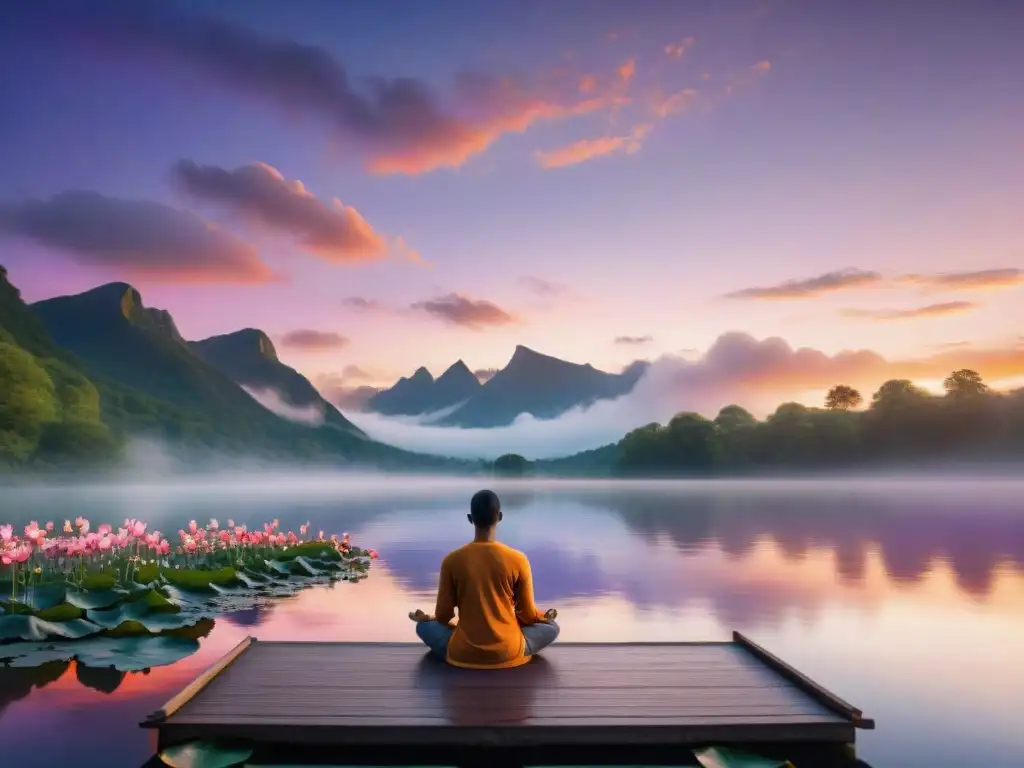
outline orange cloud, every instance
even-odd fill
[[[550,169],[574,165],[622,151],[630,154],[638,150],[650,129],[650,125],[639,125],[634,128],[630,135],[603,137],[595,139],[586,139],[549,151],[539,151],[534,154],[542,167]]]
[[[700,92],[696,89],[688,87],[680,90],[664,98],[656,98],[653,108],[655,114],[661,118],[665,118],[671,115],[685,111],[691,106],[696,103],[700,96]]]
[[[847,309],[842,312],[846,317],[886,321],[912,319],[958,314],[976,309],[978,305],[974,303],[965,301],[953,301],[951,302],[937,303],[915,308],[896,310],[875,310]]]
[[[453,168],[461,166],[472,157],[483,152],[506,133],[522,133],[538,122],[571,118],[610,108],[617,100],[611,97],[599,96],[566,103],[523,94],[521,98],[510,98],[495,116],[466,123],[451,123],[446,131],[416,145],[375,156],[368,162],[371,172],[383,175],[398,174],[416,175],[444,167]]]
[[[1016,268],[997,268],[984,270],[930,274],[910,274],[899,277],[896,281],[915,285],[930,290],[970,290],[1010,288],[1024,283],[1024,270]]]
[[[341,141],[366,157],[369,170],[381,174],[418,174],[442,168],[456,168],[494,143],[504,133],[522,132],[539,121],[568,118],[616,104],[605,99],[581,103],[577,99],[577,77],[568,82],[527,81],[476,73],[457,77],[451,96],[444,98],[418,77],[353,77],[330,50],[280,37],[268,37],[214,15],[194,15],[150,3],[129,3],[110,8],[72,8],[47,28],[47,35],[75,38],[83,34],[96,42],[105,55],[125,57],[146,65],[158,54],[161,62],[198,71],[211,83],[245,98],[258,99],[289,115],[303,115],[323,121]]]
[[[768,60],[761,60],[755,64],[751,67],[752,71],[759,73],[769,73],[772,69],[772,63]]]
[[[580,92],[585,94],[595,92],[597,85],[597,80],[595,76],[590,74],[581,76],[578,88]]]
[[[634,77],[636,70],[636,66],[635,59],[630,58],[617,68],[617,73],[620,79],[625,83],[629,83]]]
[[[798,299],[809,298],[836,291],[858,288],[880,283],[883,279],[881,274],[857,269],[846,269],[827,273],[811,278],[790,280],[771,286],[747,288],[727,294],[725,298],[736,299]]]
[[[669,44],[664,47],[664,51],[670,58],[681,59],[688,50],[694,46],[696,40],[693,36],[688,36],[677,43]]]
[[[217,203],[236,213],[274,230],[297,238],[309,253],[336,263],[368,261],[385,257],[392,251],[409,260],[420,261],[420,255],[408,248],[401,237],[390,239],[376,232],[357,210],[335,198],[329,202],[321,200],[307,190],[300,180],[288,181],[275,167],[257,162],[231,170],[209,165],[201,166],[190,160],[181,160],[174,166],[173,175],[181,189],[195,198]]]
[[[755,394],[767,402],[780,395],[791,396],[794,391],[822,389],[841,382],[873,392],[885,380],[896,378],[923,380],[942,378],[958,368],[970,368],[991,381],[1024,375],[1024,347],[1000,348],[959,348],[920,358],[889,361],[871,350],[850,350],[831,355],[809,348],[793,348],[782,338],[774,337],[759,340],[745,333],[732,332],[721,335],[704,355],[696,361],[681,365],[674,381],[667,381],[668,386],[689,391],[709,391],[719,388],[735,393]]]

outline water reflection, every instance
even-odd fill
[[[735,628],[747,633],[861,707],[879,722],[879,730],[861,736],[860,751],[873,765],[921,766],[952,765],[1020,766],[1024,743],[1014,713],[1024,710],[1019,649],[1024,646],[1024,484],[876,481],[819,483],[566,484],[498,485],[507,514],[500,535],[532,558],[539,603],[558,606],[563,639],[589,641],[719,639]],[[252,524],[276,516],[289,528],[311,519],[326,529],[351,531],[357,543],[381,550],[382,558],[367,581],[307,590],[287,599],[221,616],[196,654],[172,666],[126,674],[61,662],[33,670],[0,670],[0,742],[18,766],[138,766],[153,748],[136,724],[247,634],[266,639],[394,641],[413,638],[406,611],[431,605],[440,558],[469,535],[463,509],[477,481],[403,488],[401,493],[319,489],[242,492],[96,492],[76,494],[74,509],[98,519],[141,515],[165,530],[202,517],[235,518]],[[66,517],[67,500],[51,489],[17,499],[23,521]]]

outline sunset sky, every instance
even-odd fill
[[[317,381],[386,384],[424,364],[436,374],[460,357],[473,369],[502,367],[518,344],[611,371],[639,357],[700,356],[725,332],[737,331],[831,354],[868,349],[892,361],[916,361],[919,379],[933,378],[962,361],[997,379],[1024,374],[1024,87],[1024,5],[1008,2],[621,1],[293,2],[61,3],[45,1],[5,7],[0,32],[0,260],[30,302],[116,280],[135,284],[148,305],[170,310],[187,339],[258,326],[274,339],[282,359]],[[794,363],[784,385],[798,391],[822,387],[823,377]]]

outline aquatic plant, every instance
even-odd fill
[[[19,537],[11,524],[0,526],[0,663],[19,667],[106,651],[112,638],[142,638],[159,636],[177,652],[209,630],[208,620],[227,611],[245,610],[264,598],[284,597],[308,586],[340,580],[357,581],[364,577],[378,552],[353,546],[349,534],[310,536],[310,522],[300,526],[299,533],[281,530],[277,520],[252,529],[229,520],[223,528],[215,519],[200,527],[194,520],[177,532],[175,544],[140,520],[128,519],[115,531],[111,525],[93,526],[82,517],[66,522],[54,536],[56,525],[30,522]],[[142,652],[137,644],[128,648]]]

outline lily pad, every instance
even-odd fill
[[[149,606],[144,602],[140,601],[132,603],[125,603],[106,610],[90,610],[87,614],[88,619],[98,625],[107,629],[112,629],[129,620],[135,620],[148,615],[150,611]]]
[[[37,617],[46,621],[55,622],[67,621],[85,617],[85,611],[78,607],[66,602],[49,608],[36,612]]]
[[[247,587],[251,589],[258,588],[266,584],[267,581],[265,577],[256,578],[249,572],[238,572],[236,575],[238,580]]]
[[[164,572],[164,576],[168,582],[182,589],[205,590],[209,588],[211,584],[225,585],[233,583],[236,579],[236,574],[234,568],[226,567],[215,570],[185,569],[169,569]]]
[[[301,575],[316,576],[320,575],[322,571],[316,568],[307,560],[301,556],[296,556],[291,562],[292,564],[290,569],[293,573],[297,573]]]
[[[54,644],[26,642],[18,642],[0,645],[0,661],[11,667],[18,668],[33,668],[56,662],[67,662],[74,658],[75,652],[68,644]]]
[[[289,567],[284,563],[274,560],[266,560],[265,563],[268,569],[272,572],[287,576],[291,574]]]
[[[112,667],[124,671],[140,671],[147,668],[172,664],[196,652],[199,648],[198,640],[187,638],[157,636],[159,637],[137,637],[119,638],[101,637],[84,641],[74,646],[73,650],[78,661],[88,666],[99,667]]]
[[[82,609],[89,610],[109,608],[118,604],[123,601],[124,595],[111,588],[96,588],[86,590],[68,589],[66,596],[67,602]]]
[[[7,640],[19,640],[40,641],[52,638],[76,639],[99,633],[103,628],[82,619],[77,619],[58,623],[46,621],[33,616],[17,615],[5,615],[0,618],[0,641]]]
[[[65,586],[60,584],[30,586],[19,595],[19,602],[29,605],[35,612],[51,608],[65,602]]]
[[[205,740],[198,740],[166,748],[157,755],[163,763],[171,768],[230,768],[241,765],[253,755],[252,746],[231,745]]]

